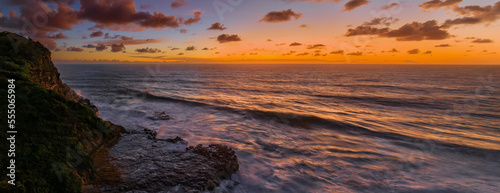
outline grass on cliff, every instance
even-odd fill
[[[94,112],[78,103],[66,100],[59,93],[47,89],[30,81],[29,70],[36,65],[53,65],[51,64],[36,64],[37,56],[50,53],[38,43],[27,41],[19,46],[20,52],[13,52],[6,38],[2,32],[0,36],[0,107],[0,117],[2,117],[0,125],[0,152],[3,156],[0,156],[0,192],[80,192],[83,179],[91,179],[93,164],[88,154],[95,145],[112,134],[109,125],[96,116]],[[15,157],[16,169],[16,187],[7,183],[7,168],[10,158],[6,156],[9,148],[7,129],[7,79],[15,79],[16,110],[15,117],[17,134],[15,143],[16,147]]]

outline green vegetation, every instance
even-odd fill
[[[54,66],[50,60],[50,52],[40,44],[9,33],[0,33],[0,107],[0,117],[2,117],[0,125],[0,152],[3,156],[0,156],[0,192],[80,192],[82,183],[88,182],[92,178],[93,168],[93,162],[89,155],[93,151],[104,141],[114,136],[110,128],[110,124],[105,122],[96,116],[94,112],[78,103],[66,99],[58,92],[45,88],[32,79],[43,80],[43,77],[38,77],[32,70]],[[7,132],[8,123],[4,121],[7,116],[7,91],[8,79],[15,79],[16,111],[15,117],[16,121],[15,127],[18,132],[16,136],[16,187],[7,183],[7,167],[10,159],[7,155],[10,143],[6,140],[8,136]],[[9,35],[13,37],[18,45],[17,53],[13,47]]]

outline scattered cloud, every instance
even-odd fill
[[[401,7],[401,4],[397,3],[390,3],[390,4],[380,7],[380,10],[390,10]]]
[[[62,33],[60,31],[59,33],[51,35],[50,37],[49,35],[49,38],[56,39],[68,39],[68,37]]]
[[[197,11],[198,12],[194,12],[194,17],[192,18],[186,19],[188,20],[183,21],[184,24],[189,26],[190,25],[195,24],[193,23],[198,23],[201,19],[201,12]],[[180,18],[181,21],[184,19]]]
[[[484,39],[478,38],[480,39],[475,39],[475,40],[471,42],[473,43],[493,43],[494,41],[490,39]]]
[[[125,47],[123,43],[119,44],[112,44],[111,47],[111,51],[114,52],[119,52],[125,50]]]
[[[178,31],[182,34],[186,34],[187,33],[187,29],[181,29]]]
[[[281,22],[285,22],[289,21],[293,19],[297,20],[298,19],[302,16],[302,13],[296,12],[295,12],[291,9],[287,9],[289,10],[275,11],[270,12],[259,21],[261,22],[276,23]]]
[[[75,47],[70,47],[66,49],[68,50],[67,51],[81,52],[85,49],[81,48]]]
[[[367,0],[348,0],[350,1],[345,4],[344,5],[344,11],[351,11],[355,9],[364,5],[368,4],[370,2]]]
[[[379,18],[375,18],[368,22],[363,23],[363,26],[375,26],[380,25],[389,26],[394,23],[395,23],[400,20],[392,17],[381,17]]]
[[[218,22],[217,22],[213,24],[208,28],[206,29],[209,30],[218,30],[222,31],[228,28],[224,27],[224,25]]]
[[[305,56],[310,54],[307,52],[302,52],[304,53],[300,53],[295,56]]]
[[[344,54],[344,50],[338,50],[330,52],[330,54]]]
[[[299,46],[304,45],[302,43],[294,42],[289,45],[290,46]]]
[[[307,49],[323,49],[327,46],[323,44],[315,44],[313,45],[309,45],[308,44]]]
[[[434,46],[436,47],[451,47],[451,45],[449,44],[441,44],[439,45]]]
[[[306,24],[302,24],[297,27],[302,28],[306,28],[310,26]]]
[[[394,53],[398,53],[399,51],[397,49],[393,48],[393,49],[386,52],[389,52]]]
[[[81,47],[88,48],[96,48],[96,45],[92,44],[86,44],[88,45],[84,45]]]
[[[95,31],[97,32],[92,32],[90,35],[90,37],[100,37],[104,35],[105,34],[101,31]]]
[[[422,54],[432,54],[432,51],[427,51]]]
[[[359,52],[352,52],[347,54],[347,55],[356,56],[362,56],[363,54],[364,53],[357,51]]]
[[[196,49],[195,46],[188,46],[186,49],[186,51],[194,51]]]
[[[96,51],[102,51],[108,49],[106,48],[108,47],[103,44],[98,44],[96,47]]]
[[[135,50],[135,52],[144,53],[161,53],[161,50],[156,48],[151,48],[147,47],[145,48],[140,48]]]
[[[379,28],[368,26],[359,26],[353,29],[349,29],[345,36],[371,35],[378,35],[379,37],[396,38],[397,41],[411,41],[434,40],[440,40],[450,38],[451,36],[446,30],[439,26],[435,20],[431,20],[423,23],[418,22],[414,22],[406,24],[399,28],[394,30],[387,28]]]
[[[217,37],[217,41],[220,43],[224,43],[233,42],[242,41],[240,37],[237,35],[222,34]]]
[[[413,49],[406,52],[409,54],[416,54],[420,53],[420,50],[418,49]]]
[[[172,2],[171,7],[174,8],[179,8],[188,4],[187,3],[185,0],[174,0],[174,2]]]

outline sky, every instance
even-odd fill
[[[371,64],[499,64],[500,54],[500,35],[500,0],[382,0],[378,1],[372,0],[0,0],[0,31],[11,31],[39,41],[52,51],[52,59],[57,63],[166,63],[193,64],[218,63],[241,64],[295,63],[308,64],[344,64],[348,63]]]

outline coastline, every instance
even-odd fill
[[[226,146],[219,145],[187,147],[187,142],[179,138],[171,140],[156,139],[156,134],[145,128],[144,132],[134,131],[128,131],[123,127],[104,120],[98,117],[98,108],[87,99],[77,94],[59,78],[59,73],[52,62],[49,51],[41,44],[13,33],[4,32],[0,33],[0,47],[6,51],[0,54],[2,61],[2,79],[15,78],[18,83],[20,107],[31,109],[30,113],[41,119],[30,119],[32,115],[20,111],[18,115],[20,120],[28,119],[20,125],[27,129],[19,137],[21,141],[27,135],[33,138],[27,148],[20,143],[18,148],[23,150],[33,148],[38,149],[42,148],[43,152],[36,153],[52,158],[41,160],[36,156],[32,160],[38,169],[36,175],[30,172],[29,161],[20,163],[18,169],[23,173],[17,178],[22,182],[11,187],[6,182],[5,175],[1,180],[0,190],[19,192],[29,192],[35,190],[39,192],[114,192],[128,190],[145,191],[162,191],[169,188],[181,188],[189,192],[199,192],[212,189],[219,184],[219,179],[229,179],[238,169],[239,165],[234,151]],[[133,177],[127,182],[130,186],[122,187],[123,179],[128,179],[124,172],[130,170],[119,157],[112,158],[116,144],[127,152],[131,148],[146,144],[145,148],[154,148],[155,152],[163,152],[155,163],[162,164],[167,160],[173,160],[168,163],[186,166],[186,171],[182,168],[176,168],[162,167],[168,170],[175,169],[175,173],[164,172],[158,182],[163,184],[159,190],[157,185],[144,182]],[[135,158],[137,168],[149,163],[141,159],[147,157],[157,159],[159,155],[146,152]],[[199,171],[199,168],[189,166],[190,162],[203,165],[209,172],[196,176],[191,176]],[[172,144],[183,145],[174,149],[168,149]],[[22,154],[16,159],[20,160],[30,154]],[[52,120],[44,120],[43,116],[50,116]],[[52,140],[58,140],[58,144],[53,144]],[[1,159],[2,165],[7,160]],[[22,91],[31,92],[25,95]],[[6,147],[2,143],[1,150]],[[64,126],[59,124],[64,121]],[[163,149],[157,147],[168,147]],[[188,170],[194,168],[198,170]]]

